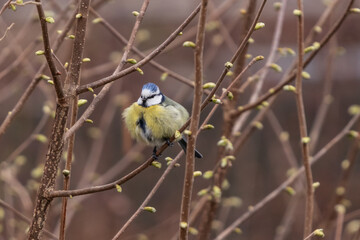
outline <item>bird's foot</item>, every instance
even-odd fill
[[[154,147],[152,155],[152,157],[154,160],[158,160],[158,157],[162,154],[157,155],[157,151],[156,147]]]
[[[172,142],[171,143],[169,139],[167,139],[165,140],[168,146],[171,147],[175,144]]]

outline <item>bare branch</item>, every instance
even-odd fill
[[[45,56],[48,63],[49,68],[53,78],[56,93],[58,100],[60,103],[64,103],[64,94],[60,78],[60,73],[57,69],[55,65],[55,63],[52,56],[52,50],[50,44],[49,35],[48,31],[46,18],[41,4],[37,5],[36,5],[40,21],[44,46]],[[41,3],[41,0],[36,0],[36,2]]]
[[[1,42],[4,38],[5,38],[7,33],[14,25],[14,23],[11,23],[10,26],[7,27],[4,34],[3,35],[0,39]]]
[[[154,159],[152,157],[148,159],[138,167],[128,174],[120,179],[114,182],[103,185],[90,187],[81,189],[73,190],[66,190],[68,191],[60,190],[54,191],[47,193],[47,197],[51,198],[60,197],[71,197],[98,192],[106,191],[112,189],[116,190],[116,185],[121,185],[128,181],[140,173],[144,170],[149,166],[150,166]]]
[[[89,117],[95,109],[96,105],[100,102],[110,89],[112,85],[113,84],[106,84],[97,96],[96,95],[92,102],[80,118],[69,130],[64,136],[64,140],[67,141],[68,137],[81,127],[83,124]],[[141,22],[143,18],[147,8],[149,1],[145,0],[141,8],[140,13],[137,17],[136,21],[131,34],[123,55],[121,60],[117,67],[112,75],[113,76],[120,72],[122,68],[123,68],[125,64],[131,49],[134,44],[136,35]]]
[[[313,178],[309,160],[309,145],[310,139],[307,133],[307,128],[303,98],[302,85],[303,60],[304,52],[304,19],[303,4],[302,0],[297,0],[298,11],[297,15],[298,21],[298,59],[296,77],[296,101],[299,123],[299,128],[301,140],[303,162],[305,170],[306,176],[306,200],[305,209],[304,232],[304,237],[308,236],[312,232],[312,227],[314,207],[314,197]]]
[[[177,154],[177,155],[171,162],[170,164],[161,176],[155,185],[147,196],[142,203],[135,212],[127,221],[123,226],[117,233],[113,238],[113,240],[119,239],[121,235],[134,220],[144,209],[144,208],[149,202],[154,195],[162,184],[167,176],[174,167],[175,165],[183,155],[183,151],[182,151]]]
[[[91,0],[80,0],[78,9],[77,16],[75,35],[75,40],[73,46],[72,54],[68,72],[66,77],[64,86],[64,90],[67,95],[72,97],[71,102],[71,113],[70,126],[74,125],[76,121],[78,112],[78,98],[75,92],[76,87],[80,85],[80,75],[83,56],[85,45],[86,27],[89,13],[89,9]],[[75,138],[75,134],[72,134],[68,143],[68,148],[66,161],[64,170],[69,172],[68,174],[64,174],[64,183],[63,190],[69,190],[70,180],[71,166],[74,147]],[[61,240],[65,240],[65,228],[67,205],[67,198],[63,198],[62,201],[61,218],[61,222],[59,238]]]
[[[31,222],[30,218],[27,217],[17,210],[11,206],[1,199],[0,200],[0,206],[1,206],[8,210],[12,212],[19,218],[25,222],[29,224],[31,223]],[[51,238],[52,239],[59,239],[54,234],[49,231],[45,229],[44,230],[44,234]]]
[[[203,75],[203,54],[205,35],[205,28],[208,0],[202,0],[201,4],[199,20],[197,29],[196,44],[194,55],[195,61],[195,84],[194,95],[190,125],[190,131],[191,133],[188,137],[188,142],[186,154],[186,160],[185,173],[181,206],[180,223],[180,230],[179,239],[184,240],[188,239],[188,223],[190,211],[191,198],[193,186],[194,178],[193,174],[195,166],[194,159],[195,161],[195,148],[199,122],[200,120],[201,106]]]
[[[5,119],[0,126],[0,137],[4,134],[6,130],[10,125],[12,121],[15,117],[20,111],[32,93],[35,88],[42,78],[41,74],[45,70],[46,64],[43,64],[38,71],[36,75],[32,80],[28,87],[27,87],[25,91],[17,102],[13,109],[8,114]],[[75,19],[76,11],[74,11],[74,12],[65,25],[64,29],[60,35],[58,37],[55,42],[53,47],[54,47],[53,51],[56,53],[63,42],[64,39],[66,35],[72,26],[73,23]]]
[[[304,173],[304,166],[300,168],[286,180],[280,185],[250,209],[238,218],[230,225],[221,232],[214,240],[220,240],[224,239],[237,227],[271,201],[281,193],[286,187],[290,185]],[[333,147],[341,140],[346,136],[351,128],[360,118],[360,113],[351,118],[347,125],[331,140],[320,150],[313,157],[310,162],[310,165],[314,164],[320,159]]]
[[[178,35],[192,20],[200,10],[200,4],[182,24],[160,45],[146,57],[137,63],[126,69],[118,73],[105,78],[101,79],[89,84],[84,85],[86,86],[81,86],[77,89],[76,93],[78,94],[86,92],[89,88],[93,88],[94,89],[102,86],[108,83],[116,80],[130,73],[134,72],[138,68],[142,66],[148,62],[162,52]]]
[[[243,106],[240,110],[236,110],[232,112],[233,117],[234,117],[238,116],[244,112],[252,109],[259,105],[261,102],[265,101],[271,97],[272,96],[276,95],[281,91],[283,87],[291,82],[295,79],[295,72],[291,70],[289,75],[285,75],[282,81],[277,85],[269,90],[268,92],[261,96],[253,103],[248,104]],[[303,66],[304,69],[326,44],[330,39],[337,31],[340,27],[348,15],[349,15],[351,6],[353,5],[354,0],[350,0],[346,8],[346,9],[339,19],[332,27],[322,39],[320,42],[320,44],[319,48],[314,51],[311,52],[308,58],[304,61]]]

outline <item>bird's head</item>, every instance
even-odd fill
[[[141,95],[138,100],[137,103],[142,106],[144,107],[148,107],[162,103],[165,99],[164,95],[161,93],[159,88],[156,84],[152,83],[148,83],[144,85],[143,85],[141,93]]]

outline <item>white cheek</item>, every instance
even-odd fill
[[[142,101],[141,97],[137,100],[137,104],[142,105],[143,101]]]
[[[146,102],[147,106],[150,106],[160,104],[162,99],[162,95],[157,95],[159,96],[156,96],[152,98],[147,100]]]

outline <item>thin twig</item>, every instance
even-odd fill
[[[79,119],[68,131],[65,135],[64,139],[66,142],[69,137],[69,136],[79,129],[90,116],[93,112],[98,103],[106,96],[112,85],[112,82],[108,82],[110,83],[106,83],[97,96],[95,96],[92,102],[85,111]],[[111,76],[115,76],[116,75],[121,71],[125,64],[131,49],[134,44],[137,31],[144,16],[146,10],[149,3],[149,1],[144,1],[144,2],[141,8],[140,13],[137,17],[131,34],[123,55],[117,67]]]
[[[268,66],[272,63],[274,62],[275,56],[280,42],[280,38],[282,33],[282,29],[284,21],[285,15],[286,4],[287,2],[286,0],[282,0],[281,8],[279,12],[277,17],[275,30],[272,41],[269,54],[266,60],[265,66]],[[270,68],[266,67],[259,75],[259,77],[255,86],[255,88],[250,98],[249,103],[252,103],[256,101],[262,89],[265,78],[267,76],[269,69]],[[249,112],[244,114],[236,121],[232,130],[232,134],[239,132],[243,124],[246,120],[248,117],[250,113]]]
[[[344,168],[342,168],[341,176],[339,180],[335,189],[344,189],[346,193],[349,183],[349,179],[351,175],[351,173],[354,169],[357,157],[360,151],[360,138],[355,138],[352,142],[349,148],[344,161],[346,161],[348,165]],[[337,194],[335,190],[327,210],[324,215],[324,220],[323,220],[325,228],[327,228],[332,220],[336,217],[335,206],[341,203],[344,199],[346,195],[344,194]],[[356,131],[360,131],[360,122],[358,122],[356,128],[355,126]]]
[[[68,96],[72,96],[71,103],[71,113],[70,126],[74,125],[76,121],[78,112],[78,98],[75,92],[76,87],[80,85],[80,75],[82,62],[85,43],[86,30],[90,4],[91,0],[80,0],[78,7],[78,14],[80,14],[76,21],[75,40],[73,44],[73,47],[71,59],[69,67],[69,71],[65,80],[64,90]],[[75,134],[72,134],[68,143],[68,147],[66,161],[64,170],[69,172],[66,173],[68,174],[64,174],[63,187],[64,191],[69,189],[70,181],[71,166],[73,155],[75,138]],[[61,216],[61,220],[59,236],[60,240],[65,240],[65,226],[66,222],[67,202],[67,198],[63,198],[62,201]]]
[[[0,137],[3,135],[15,117],[20,111],[32,93],[35,88],[42,78],[41,74],[45,70],[46,64],[44,63],[39,69],[35,77],[33,78],[31,82],[13,108],[6,117],[4,121],[1,123],[0,128]],[[72,26],[75,19],[76,11],[74,11],[74,12],[69,19],[65,25],[63,32],[59,35],[55,42],[53,46],[53,51],[56,53],[63,42],[65,37]]]
[[[148,159],[138,167],[131,172],[120,179],[111,183],[106,184],[98,186],[93,186],[91,187],[74,190],[69,190],[65,191],[61,190],[53,191],[47,194],[47,196],[51,198],[60,197],[71,197],[98,192],[104,191],[117,188],[116,187],[116,185],[121,185],[130,180],[137,175],[147,168],[149,166],[150,166],[153,161],[153,156]]]
[[[34,136],[40,132],[43,127],[44,127],[48,120],[49,116],[48,114],[44,114],[41,118],[37,125],[29,136],[3,161],[0,164],[0,168],[4,167],[5,163],[9,163],[14,160],[16,156],[20,155],[30,144],[35,139]]]
[[[116,80],[126,75],[135,71],[138,71],[135,69],[139,68],[148,62],[162,52],[178,35],[192,20],[197,14],[198,13],[200,9],[200,4],[190,15],[172,34],[161,44],[153,51],[143,59],[130,67],[123,70],[118,73],[104,78],[96,81],[92,83],[81,86],[77,89],[76,93],[78,94],[82,93],[87,92],[89,88],[95,89],[96,88],[103,86],[108,83]]]
[[[335,206],[337,213],[336,227],[335,232],[335,236],[334,240],[341,240],[342,233],[344,221],[345,209],[346,211],[345,206],[341,205],[336,205],[338,206]]]
[[[0,10],[0,15],[4,12],[6,8],[8,8],[11,2],[11,0],[9,0],[5,3],[4,4],[3,6]]]
[[[215,238],[215,240],[220,240],[224,239],[238,226],[271,201],[277,196],[288,186],[292,184],[295,180],[301,176],[304,171],[304,165],[291,176],[275,189],[250,209],[238,218],[230,225]],[[320,150],[313,157],[310,162],[311,165],[316,163],[320,159],[333,147],[348,134],[348,132],[351,128],[360,118],[360,114],[356,114],[358,115],[353,116],[345,127],[331,140]]]
[[[257,107],[261,102],[265,101],[271,97],[272,96],[276,95],[281,91],[284,86],[288,84],[295,79],[295,72],[291,70],[289,75],[285,75],[282,81],[277,85],[269,90],[268,92],[261,96],[253,103],[245,105],[239,110],[234,110],[232,113],[233,117],[237,117],[238,116],[244,112],[252,109]],[[346,18],[349,14],[349,11],[354,1],[355,0],[350,0],[346,8],[346,9],[339,19],[332,27],[322,39],[320,42],[320,44],[319,48],[314,51],[311,52],[308,58],[304,61],[303,66],[304,69],[326,44],[337,31],[340,27]]]
[[[168,76],[172,77],[177,80],[189,86],[194,87],[194,85],[193,81],[171,70],[160,64],[154,60],[150,60],[148,63],[160,71],[168,74]],[[101,18],[100,24],[107,28],[115,37],[123,43],[126,44],[128,42],[122,34],[120,33],[111,25],[97,12],[94,9],[90,8],[91,13],[93,13],[97,18]],[[133,46],[131,50],[132,51],[139,56],[145,59],[146,55],[142,52],[135,46]]]
[[[23,6],[31,4],[36,5],[41,5],[41,3],[39,2],[32,1],[28,1],[21,3],[15,2],[17,1],[14,1],[9,4],[12,4],[20,6]]]
[[[4,38],[5,38],[8,31],[13,27],[15,23],[11,23],[10,26],[7,27],[4,34],[3,35],[0,39],[1,42]]]
[[[200,223],[198,239],[208,239],[210,232],[210,228],[215,215],[216,210],[218,206],[218,202],[214,198],[209,201],[203,214],[202,222]],[[248,41],[250,37],[253,32],[267,1],[263,0],[256,14],[255,15],[254,19],[245,36],[242,40],[237,50],[229,62],[232,64],[238,59],[246,48]],[[223,179],[225,168],[219,170],[218,166],[220,166],[220,159],[223,157],[220,155],[225,154],[225,150],[224,152],[218,154],[218,159],[217,163],[215,167],[218,171],[215,172],[214,181],[214,186],[220,187]],[[215,93],[215,92],[219,87],[221,83],[224,79],[229,69],[225,68],[217,81],[216,86],[212,89],[211,93]],[[205,100],[203,106],[202,104],[202,109],[205,108],[206,104],[211,101],[210,94]],[[227,111],[226,113],[225,119],[229,120]]]
[[[194,95],[190,125],[190,129],[191,135],[188,136],[188,142],[186,154],[186,160],[184,181],[182,195],[181,208],[179,230],[180,230],[179,237],[180,240],[188,240],[188,224],[190,209],[191,199],[194,179],[193,172],[194,174],[195,164],[194,162],[195,158],[195,148],[199,124],[200,119],[201,107],[202,90],[203,76],[203,54],[205,35],[205,28],[208,0],[202,0],[201,5],[199,19],[197,28],[196,45],[194,54],[195,64],[195,84]]]
[[[119,239],[121,235],[134,220],[144,209],[144,208],[149,202],[162,184],[167,176],[181,157],[182,157],[183,153],[183,151],[182,151],[177,154],[177,155],[171,162],[169,166],[166,169],[150,192],[147,196],[142,203],[134,213],[127,221],[117,233],[113,238],[113,240]]]
[[[304,29],[304,19],[303,4],[302,0],[297,0],[297,4],[299,13],[297,16],[298,20],[298,60],[296,78],[296,101],[299,124],[299,129],[300,133],[302,150],[303,164],[305,169],[306,177],[306,198],[305,209],[304,232],[304,237],[308,236],[312,230],[313,215],[314,207],[314,198],[313,179],[311,167],[309,161],[309,142],[310,140],[307,133],[307,128],[304,105],[303,99],[302,84],[303,59],[304,53],[304,41],[303,43],[304,35],[303,33]]]
[[[0,206],[1,206],[6,209],[12,212],[19,218],[25,222],[29,224],[31,223],[31,219],[27,217],[17,210],[11,206],[1,199],[0,200]],[[44,233],[49,237],[52,239],[59,239],[54,234],[49,231],[45,229],[44,228]]]
[[[311,140],[310,147],[310,154],[312,154],[318,142],[319,137],[327,115],[331,102],[331,94],[333,77],[334,63],[336,52],[337,45],[336,41],[336,37],[335,35],[330,43],[329,50],[325,68],[326,69],[324,81],[324,85],[322,95],[322,100],[321,104],[318,109],[318,112],[315,117],[314,123],[311,130],[309,135]]]
[[[49,34],[48,31],[46,18],[41,4],[37,5],[36,6],[40,21],[42,32],[43,41],[44,45],[44,49],[45,53],[44,54],[48,63],[49,68],[53,79],[56,93],[59,103],[64,103],[64,93],[62,87],[62,85],[60,79],[60,74],[55,65],[55,63],[52,56],[52,51],[49,38]],[[41,3],[41,0],[35,0],[36,2]]]

